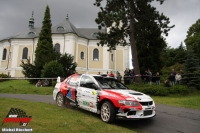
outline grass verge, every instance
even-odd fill
[[[27,126],[26,128],[32,128],[34,133],[61,133],[65,132],[80,133],[88,133],[92,132],[97,133],[102,133],[106,132],[111,133],[138,133],[138,132],[142,133],[144,131],[142,131],[133,126],[135,122],[131,122],[117,121],[116,123],[110,124],[104,123],[100,118],[100,116],[88,112],[73,108],[67,108],[65,107],[61,108],[56,106],[56,105],[44,103],[33,102],[24,100],[5,98],[0,98],[1,104],[0,113],[0,118],[3,122],[4,117],[5,118],[9,111],[11,107],[20,109],[26,112],[26,115],[31,116],[32,116],[32,120],[31,121]],[[20,127],[18,123],[5,123],[1,126],[4,127],[10,128],[14,127]]]
[[[48,95],[52,95],[53,89],[53,87],[36,87],[35,85],[31,84],[26,80],[10,80],[8,81],[0,82],[0,93],[20,94],[29,94]],[[163,104],[175,106],[191,108],[198,109],[200,110],[200,105],[199,107],[200,99],[200,91],[194,91],[187,95],[178,95],[162,96],[152,96],[152,97],[157,104]],[[135,86],[133,83],[134,87],[147,87],[150,85],[141,85]],[[156,88],[156,85],[155,86]]]

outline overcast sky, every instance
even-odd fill
[[[98,28],[94,20],[97,16],[98,10],[100,9],[93,5],[95,0],[0,0],[0,40],[5,38],[16,34],[24,29],[28,28],[28,21],[32,14],[32,11],[34,11],[35,27],[41,27],[44,16],[45,9],[47,5],[50,7],[51,19],[53,26],[59,23],[64,20],[67,14],[69,14],[69,20],[73,23],[75,27],[80,28]],[[182,41],[184,44],[184,39],[186,38],[187,32],[190,26],[196,22],[200,17],[200,0],[166,0],[163,5],[159,5],[158,2],[154,3],[154,4],[159,12],[163,12],[165,16],[170,17],[171,25],[175,24],[175,27],[169,32],[169,36],[165,39],[167,39],[168,46],[175,48],[177,48]]]

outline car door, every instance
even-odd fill
[[[84,109],[87,110],[88,110],[95,113],[97,112],[97,91],[99,90],[95,90],[92,86],[92,84],[96,83],[94,81],[91,77],[84,75],[83,75],[80,80],[80,86],[77,90],[77,99],[79,107]]]
[[[77,99],[76,101],[77,96],[76,98],[77,94],[77,89],[78,85],[79,75],[75,75],[73,76],[66,82],[67,90],[66,97],[66,101],[70,103],[69,104],[73,105],[77,105]]]

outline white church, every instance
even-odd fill
[[[101,74],[105,74],[111,71],[116,74],[117,71],[123,75],[125,69],[129,67],[129,46],[117,46],[115,51],[107,52],[108,48],[106,45],[102,47],[103,46],[96,46],[99,41],[96,37],[99,31],[102,32],[109,32],[109,28],[101,30],[97,28],[76,28],[69,20],[68,14],[67,17],[60,23],[52,27],[52,35],[53,45],[56,51],[60,52],[61,54],[68,53],[74,56],[74,60],[78,65],[76,71],[81,74],[83,73],[90,74],[98,74],[99,71]],[[34,27],[34,20],[33,15],[29,21],[29,26],[28,28],[13,36],[0,40],[0,73],[6,74],[12,77],[25,77],[22,73],[22,67],[20,67],[21,61],[24,60],[30,59],[33,64],[35,57],[35,51],[37,46],[40,30],[41,32],[41,27],[39,28]]]

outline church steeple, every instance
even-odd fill
[[[70,19],[69,18],[68,15],[67,13],[66,20]]]
[[[34,22],[33,13],[32,11],[32,16],[29,20],[29,28],[32,29],[34,28]]]

